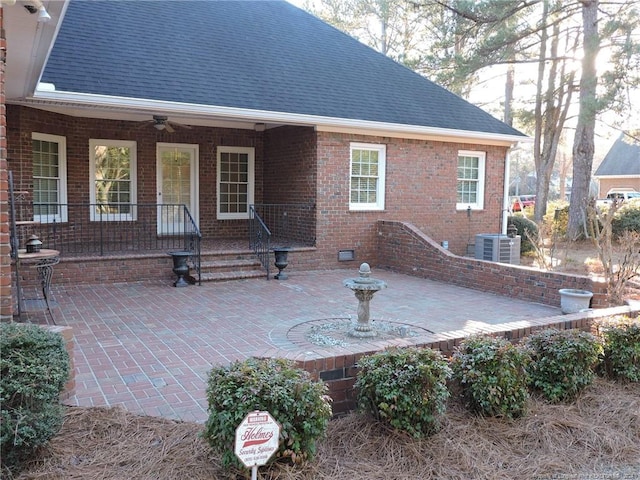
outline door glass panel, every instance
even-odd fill
[[[160,152],[161,183],[160,187],[161,191],[160,201],[162,205],[159,209],[159,233],[165,235],[180,234],[184,228],[184,205],[193,213],[191,178],[192,174],[193,155],[191,151],[178,148],[162,148]]]

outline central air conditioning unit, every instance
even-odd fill
[[[520,265],[520,252],[521,236],[510,237],[502,234],[477,234],[475,238],[475,258],[478,259],[502,263],[506,263]]]

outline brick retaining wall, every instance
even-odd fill
[[[517,342],[534,332],[549,328],[554,328],[559,330],[578,329],[585,331],[590,331],[595,320],[618,315],[627,315],[633,317],[640,315],[640,306],[632,307],[626,306],[594,310],[567,315],[563,315],[496,325],[488,325],[475,329],[468,329],[437,334],[432,334],[380,343],[380,348],[372,351],[370,347],[360,347],[353,345],[348,348],[336,347],[329,350],[317,349],[304,353],[283,351],[274,349],[265,352],[258,357],[287,358],[296,362],[300,368],[306,369],[315,379],[322,379],[328,385],[329,393],[333,401],[332,407],[334,415],[341,415],[356,409],[356,394],[354,388],[358,369],[357,364],[360,358],[391,347],[427,347],[440,351],[446,356],[451,356],[458,345],[470,335],[483,333],[505,338],[513,342]]]
[[[460,286],[534,302],[556,306],[560,305],[559,289],[566,288],[592,291],[594,295],[591,306],[597,308],[608,306],[606,298],[606,285],[601,281],[597,281],[588,277],[555,272],[544,271],[515,265],[503,264],[454,255],[440,246],[411,224],[402,222],[380,220],[378,224],[378,268],[386,268],[396,272],[453,284]]]

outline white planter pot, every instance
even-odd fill
[[[560,289],[559,291],[561,299],[561,310],[563,314],[577,313],[578,312],[589,308],[591,299],[593,297],[593,293],[585,290],[571,289]]]

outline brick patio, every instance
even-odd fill
[[[83,406],[122,405],[131,412],[201,422],[207,418],[205,393],[207,373],[213,365],[223,365],[274,349],[291,353],[309,354],[312,349],[327,350],[300,339],[301,323],[333,318],[356,318],[357,301],[353,293],[342,285],[344,279],[357,276],[357,264],[348,270],[301,272],[292,270],[287,281],[253,279],[175,289],[170,283],[135,283],[95,286],[57,286],[53,291],[57,306],[53,309],[57,324],[72,327],[75,339],[76,395],[66,403]],[[486,325],[557,316],[561,309],[375,269],[372,275],[387,282],[388,288],[377,293],[371,303],[371,319],[402,323],[435,333],[464,330],[471,333]],[[44,311],[32,311],[23,316],[30,321],[44,323]]]

